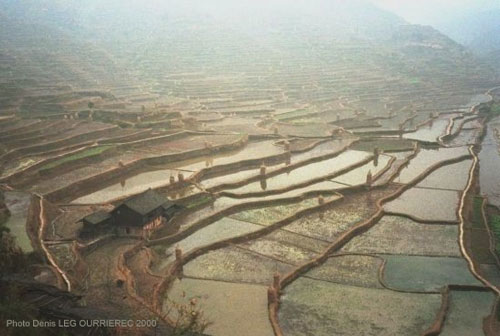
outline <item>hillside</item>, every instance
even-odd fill
[[[83,7],[78,1],[27,1],[19,2],[3,1],[0,7],[1,23],[0,35],[3,91],[23,95],[22,90],[37,88],[42,93],[49,86],[65,92],[74,89],[95,89],[109,91],[117,96],[150,94],[185,98],[189,91],[187,86],[178,87],[171,78],[175,74],[203,72],[207,76],[228,76],[233,78],[219,81],[219,91],[229,90],[256,77],[266,77],[259,90],[280,90],[284,78],[295,72],[294,78],[306,76],[303,86],[319,85],[322,96],[344,94],[353,89],[334,74],[345,73],[340,77],[361,75],[367,78],[390,78],[391,94],[396,96],[405,91],[409,84],[413,90],[420,86],[425,90],[454,84],[457,75],[461,84],[473,90],[488,86],[495,78],[490,69],[453,41],[429,27],[406,24],[403,20],[362,0],[354,2],[316,0],[312,2],[298,1],[292,3],[276,0],[243,5],[228,1],[217,1],[218,7],[211,6],[210,2],[194,1],[174,1],[148,6],[136,1],[91,1]],[[259,96],[255,88],[246,89],[246,96]],[[456,73],[457,66],[462,72]]]

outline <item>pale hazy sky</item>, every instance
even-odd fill
[[[434,24],[448,20],[449,18],[463,16],[469,11],[477,11],[495,9],[500,9],[500,0],[370,0],[374,3],[399,15],[411,23],[420,24]]]

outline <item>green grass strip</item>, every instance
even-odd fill
[[[47,164],[40,168],[40,171],[42,171],[54,168],[62,164],[76,160],[90,157],[102,154],[104,152],[112,148],[114,146],[106,145],[94,147],[88,149],[60,159],[53,162]]]

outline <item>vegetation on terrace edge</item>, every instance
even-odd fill
[[[372,152],[376,148],[377,148],[386,152],[408,151],[412,150],[414,147],[414,141],[403,139],[383,139],[379,139],[371,140],[362,140],[353,145],[353,149],[363,151]]]
[[[86,158],[88,158],[100,155],[106,151],[111,149],[114,147],[109,145],[104,145],[100,146],[94,147],[74,154],[60,159],[45,165],[40,168],[40,171],[45,171],[56,167],[62,164],[76,160]]]
[[[495,103],[491,106],[490,113],[492,116],[496,116],[500,115],[500,103]]]
[[[493,118],[500,116],[500,103],[498,102],[496,102],[489,106],[485,106],[480,109],[480,111],[488,115],[488,117]]]
[[[475,196],[473,199],[473,222],[476,226],[480,226],[481,228],[484,223],[482,214],[482,210],[483,198],[479,196]]]
[[[495,249],[496,253],[500,258],[500,216],[498,215],[493,215],[491,217],[489,225],[495,237],[496,244]]]
[[[488,224],[492,232],[493,232],[496,244],[495,247],[495,251],[500,258],[500,215],[493,215],[489,217],[489,222]],[[495,102],[486,110],[490,118],[494,118],[500,115],[500,103]],[[478,200],[477,197],[474,201],[474,215],[477,212],[476,208],[477,206],[476,201]]]
[[[185,204],[186,208],[190,209],[203,205],[208,204],[214,200],[210,195],[203,195],[193,200],[187,204]]]

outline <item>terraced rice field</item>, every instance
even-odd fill
[[[274,21],[268,32],[256,21],[243,20],[253,34],[242,34],[239,26],[225,30],[205,16],[194,21],[179,17],[176,28],[150,38],[138,38],[131,48],[109,33],[113,42],[94,49],[88,44],[65,45],[65,39],[50,41],[55,62],[33,67],[46,56],[36,39],[30,41],[22,67],[0,47],[0,60],[8,75],[0,80],[0,184],[10,216],[5,223],[24,252],[39,252],[59,281],[50,283],[82,295],[89,305],[125,317],[154,316],[172,333],[185,307],[196,306],[210,323],[204,331],[208,335],[422,335],[437,323],[443,335],[480,336],[500,292],[500,263],[495,255],[496,231],[488,226],[488,216],[500,212],[499,119],[489,107],[496,94],[482,94],[499,82],[482,63],[466,56],[460,47],[439,33],[419,26],[380,22],[379,29],[352,30],[333,19],[304,24]],[[100,210],[109,211],[149,189],[180,208],[161,228],[135,234],[118,228],[124,223],[112,223],[112,229],[100,231],[83,217]],[[15,39],[0,35],[12,53],[20,48]],[[25,27],[8,31],[23,39],[33,33]],[[91,238],[82,235],[83,227],[96,231]],[[421,36],[426,43],[416,43],[411,36]],[[397,36],[389,42],[382,36]],[[326,34],[318,26],[329,26]]]

